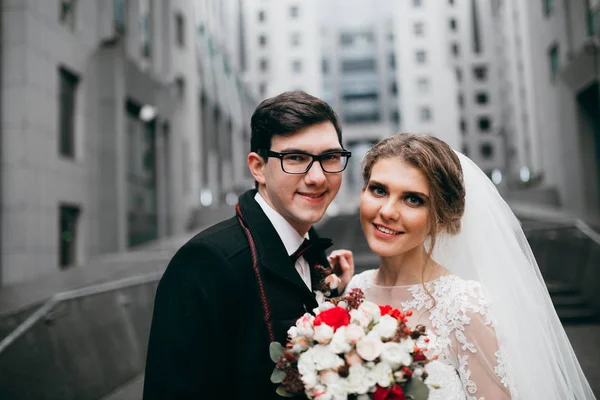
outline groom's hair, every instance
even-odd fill
[[[332,123],[336,130],[340,144],[342,144],[342,131],[338,117],[332,108],[325,101],[301,91],[285,92],[277,96],[262,101],[256,109],[251,119],[251,152],[270,149],[272,136],[277,135],[290,135],[306,127],[328,121]]]

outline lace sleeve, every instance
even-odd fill
[[[490,315],[488,305],[478,288],[474,288],[467,304],[463,304],[465,322],[464,329],[457,331],[454,349],[460,377],[467,396],[468,400],[501,400],[514,398],[510,395],[514,387],[507,373],[499,347],[493,321]]]

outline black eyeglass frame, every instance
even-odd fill
[[[323,172],[331,174],[343,172],[347,167],[349,160],[351,156],[351,152],[344,149],[328,151],[321,154],[317,155],[302,151],[277,152],[270,150],[260,149],[256,152],[264,159],[271,157],[279,159],[282,171],[288,174],[304,174],[308,172],[313,165],[315,161],[318,161]],[[306,169],[302,172],[290,172],[286,171],[283,165],[283,159],[286,155],[290,155],[292,154],[299,154],[308,156],[312,158]],[[332,172],[327,171],[323,166],[322,162],[322,158],[332,154],[339,154],[346,157],[346,163],[340,171]]]

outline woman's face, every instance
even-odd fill
[[[422,248],[429,231],[430,198],[429,185],[423,173],[418,169],[398,158],[387,158],[376,161],[372,168],[369,181],[361,194],[360,211],[360,216],[362,228],[372,251],[382,257],[392,257],[404,254]]]

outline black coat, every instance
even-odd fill
[[[178,251],[170,262],[158,286],[148,348],[143,399],[281,399],[275,394],[276,386],[269,381],[274,365],[269,356],[269,338],[249,244],[238,219],[234,217],[209,228],[195,236]],[[240,207],[248,228],[253,236],[259,259],[259,267],[272,317],[275,340],[285,345],[288,330],[307,310],[311,312],[317,305],[314,295],[305,285],[290,259],[278,234],[254,198],[256,191],[250,190],[240,197]],[[329,266],[323,252],[320,264]],[[310,238],[317,237],[311,228]]]

